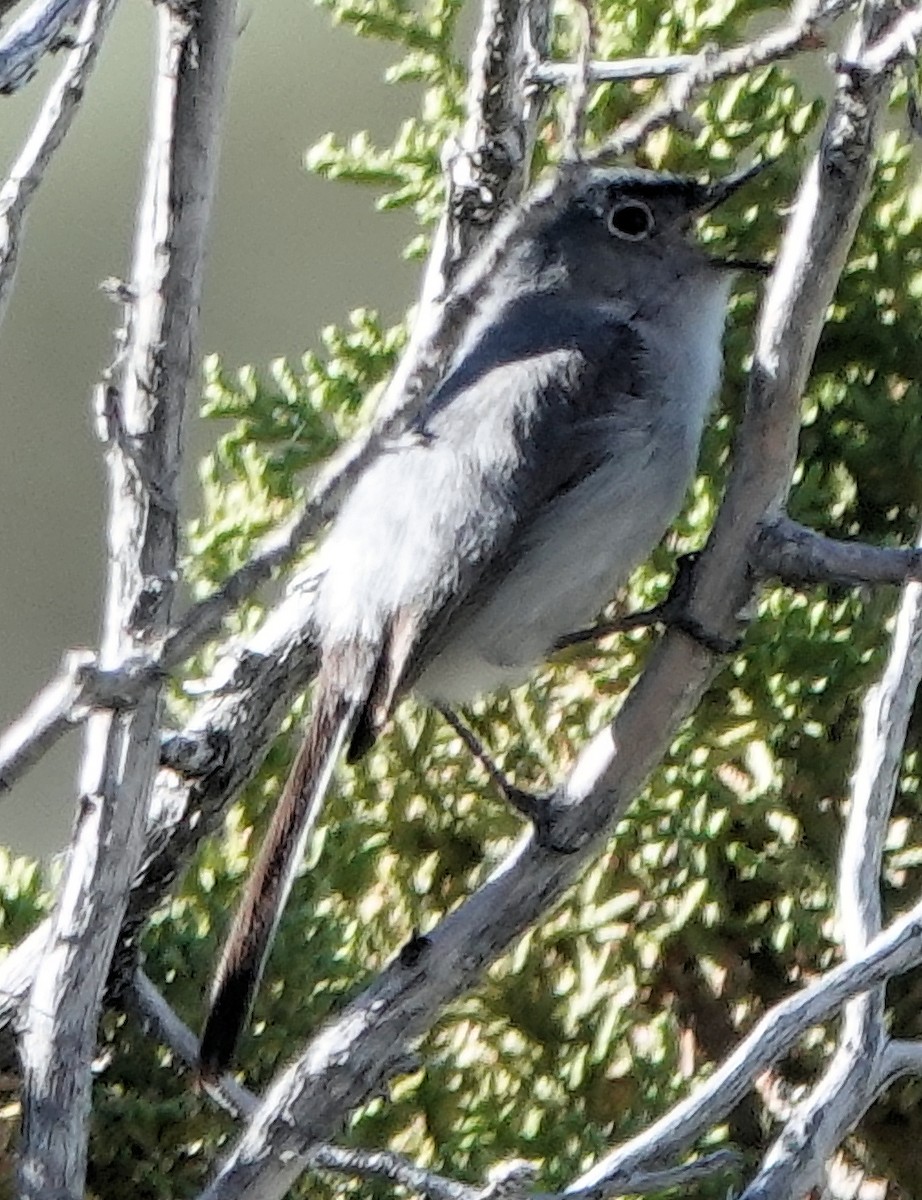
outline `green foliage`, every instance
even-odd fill
[[[483,987],[445,1012],[420,1049],[420,1068],[355,1115],[344,1137],[355,1144],[390,1146],[458,1177],[478,1179],[487,1165],[510,1154],[542,1160],[542,1186],[553,1187],[682,1097],[769,1005],[833,961],[834,873],[861,696],[880,666],[893,594],[853,595],[826,588],[807,594],[768,589],[744,648],[711,689],[613,840],[552,917],[491,970]],[[365,984],[416,930],[425,930],[464,899],[506,853],[519,828],[450,731],[406,702],[387,736],[357,768],[343,771],[287,912],[241,1059],[249,1081],[259,1087],[306,1036]],[[819,529],[878,542],[907,542],[920,518],[921,458],[922,197],[906,141],[892,133],[884,141],[872,199],[822,341],[808,393],[792,513]],[[205,412],[232,424],[202,468],[203,516],[190,530],[188,576],[202,594],[245,559],[257,539],[288,512],[303,470],[325,457],[358,423],[363,406],[392,368],[406,335],[360,310],[347,329],[327,328],[321,353],[233,376],[214,359],[206,367]],[[424,85],[420,115],[404,123],[390,148],[326,137],[308,154],[309,167],[330,178],[375,186],[382,206],[412,205],[424,235],[438,210],[440,146],[460,123],[464,69],[457,55],[459,0],[323,0],[334,20],[400,48],[392,79]],[[232,1126],[193,1093],[131,1020],[111,1017],[103,1030],[114,1057],[99,1077],[91,1188],[100,1197],[159,1195],[192,1195]],[[700,134],[658,133],[638,158],[651,165],[716,173],[748,152],[781,157],[757,202],[747,193],[708,229],[716,248],[753,257],[770,252],[823,106],[785,65],[717,86],[696,108]],[[530,685],[470,713],[503,767],[521,783],[546,783],[615,711],[648,653],[649,636],[637,634],[564,655]],[[200,1020],[202,989],[257,840],[283,781],[297,735],[289,730],[279,740],[261,774],[146,933],[148,967],[190,1024]],[[600,57],[683,52],[742,41],[754,17],[775,8],[758,0],[688,0],[665,6],[606,0],[601,6]],[[667,592],[675,555],[702,544],[720,496],[757,300],[750,288],[735,299],[723,404],[706,437],[700,477],[673,535],[631,583],[629,605],[652,603]],[[896,912],[922,885],[918,722],[888,846],[886,903]],[[34,870],[1,860],[0,897],[5,942],[14,943],[47,904]],[[591,135],[599,139],[650,96],[650,83],[599,88],[591,104]],[[721,1134],[755,1155],[770,1136],[753,1103],[734,1111]],[[789,1080],[808,1080],[824,1058],[833,1030],[817,1030],[783,1066]],[[905,1036],[920,1034],[914,991],[894,987],[895,1025]],[[309,1181],[303,1195],[389,1194],[388,1188]],[[558,130],[549,118],[537,158],[553,157]],[[879,1165],[898,1162],[883,1138],[870,1139]],[[557,52],[567,54],[572,30],[560,24]],[[239,618],[246,628],[260,615],[255,605]]]

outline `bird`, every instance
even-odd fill
[[[474,297],[443,374],[401,434],[385,445],[358,477],[315,554],[315,617],[321,658],[306,731],[249,878],[217,966],[200,1044],[199,1077],[213,1081],[231,1064],[307,842],[339,757],[355,762],[375,743],[400,699],[411,692],[425,704],[451,707],[524,681],[564,636],[594,619],[664,534],[677,513],[694,474],[703,428],[721,378],[723,332],[731,285],[738,271],[763,265],[713,256],[697,239],[694,224],[748,181],[764,164],[710,181],[660,171],[579,163],[527,199],[500,225],[454,284]]]

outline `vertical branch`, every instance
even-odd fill
[[[234,5],[220,0],[200,0],[196,6],[159,7],[159,61],[143,199],[139,209],[132,279],[123,348],[102,395],[100,430],[106,441],[109,481],[108,576],[100,659],[103,668],[118,668],[167,629],[174,597],[177,553],[179,468],[185,397],[196,357],[205,247],[215,185],[220,127],[234,35]],[[161,696],[156,682],[131,713],[99,712],[88,722],[76,825],[68,865],[48,940],[31,992],[21,1047],[24,1067],[23,1121],[19,1193],[25,1197],[81,1197],[84,1189],[92,1059],[103,988],[143,846],[145,816],[158,757]]]
[[[777,513],[787,496],[793,475],[800,422],[800,405],[825,317],[853,241],[870,186],[893,67],[876,72],[859,71],[841,75],[818,150],[805,171],[766,292],[758,327],[745,411],[734,440],[733,467],[725,497],[698,568],[691,615],[713,629],[722,621],[721,633],[732,639],[738,635],[738,615],[751,597],[752,581],[737,566],[747,555],[759,523]],[[870,35],[865,23],[851,37],[865,49]],[[867,10],[892,12],[895,5],[871,4]]]
[[[562,134],[563,162],[577,162],[582,156],[582,145],[585,131],[586,115],[590,95],[592,60],[597,37],[596,22],[591,0],[578,0],[577,9],[580,19],[580,41],[575,70],[568,99],[568,109]]]
[[[492,226],[520,197],[527,183],[531,140],[527,124],[534,111],[523,85],[528,7],[522,0],[484,0],[481,22],[472,57],[467,106],[467,120],[458,141],[447,151],[447,234],[444,258],[431,260],[441,275],[441,291],[445,290]]]
[[[884,845],[912,708],[922,676],[922,584],[910,583],[903,590],[887,664],[881,682],[869,691],[863,707],[858,757],[851,784],[849,814],[841,853],[838,887],[839,920],[846,959],[858,959],[882,929],[880,882]],[[845,1005],[838,1049],[820,1081],[792,1113],[758,1173],[744,1194],[744,1200],[779,1200],[792,1195],[805,1195],[823,1182],[825,1164],[874,1101],[882,1083],[890,1082],[881,1068],[887,1048],[885,1021],[885,989],[882,985],[856,997]]]
[[[455,347],[458,322],[446,321],[443,300],[458,272],[494,225],[520,198],[526,185],[544,92],[524,83],[535,58],[545,56],[550,25],[550,0],[483,0],[481,20],[472,54],[466,120],[459,138],[445,147],[446,201],[428,260],[410,340],[382,399],[377,426],[434,388]]]

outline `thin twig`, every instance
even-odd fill
[[[815,49],[820,43],[820,36],[843,13],[855,7],[856,0],[820,0],[786,24],[745,45],[721,52],[707,50],[695,57],[688,67],[673,78],[665,95],[646,108],[635,118],[624,123],[591,158],[602,161],[620,157],[637,148],[655,131],[671,123],[686,110],[695,96],[718,81],[733,78],[767,64],[787,58],[804,49]]]
[[[223,621],[269,577],[274,569],[290,560],[297,552],[302,537],[306,539],[321,519],[310,505],[276,535],[217,590],[193,606],[148,654],[140,655],[111,671],[98,666],[98,657],[89,651],[68,652],[57,675],[35,696],[26,709],[0,736],[0,795],[9,790],[72,727],[97,709],[128,709],[205,644],[219,630]],[[310,627],[311,605],[309,585],[301,584],[300,594],[305,597],[302,618],[306,627]]]
[[[186,1067],[193,1071],[197,1070],[199,1040],[168,1003],[144,971],[139,968],[134,973],[130,987],[126,992],[128,1002],[151,1035],[175,1054]],[[209,1086],[208,1093],[225,1111],[236,1117],[248,1117],[257,1107],[260,1098],[237,1082],[233,1075],[226,1073],[218,1083]]]
[[[590,60],[587,71],[578,63],[548,61],[537,63],[528,69],[527,82],[534,85],[562,88],[570,88],[577,77],[585,73],[588,82],[594,84],[659,78],[680,74],[697,61],[694,55],[674,55],[670,56],[614,60],[610,61]]]
[[[403,1156],[390,1152],[338,1147],[331,1144],[319,1144],[310,1148],[304,1159],[304,1167],[356,1178],[383,1179],[416,1191],[430,1200],[475,1200],[480,1189],[454,1182],[434,1172],[424,1170]],[[156,1039],[166,1046],[193,1072],[197,1072],[199,1040],[168,1003],[147,975],[139,968],[134,974],[128,995],[131,1004],[140,1019]],[[248,1117],[259,1105],[259,1097],[244,1087],[230,1074],[225,1074],[218,1084],[210,1084],[206,1090],[208,1095],[234,1117]]]
[[[99,49],[118,0],[89,0],[75,38],[74,47],[46,97],[29,137],[0,192],[0,322],[5,312],[14,279],[23,224],[28,206],[53,156],[69,129],[84,94],[88,80],[95,65]],[[55,0],[45,9],[53,9],[60,15],[66,9],[65,21],[82,9],[84,2]],[[7,33],[4,42],[13,37],[19,21]],[[19,19],[23,21],[37,10],[33,7]],[[0,58],[0,80],[3,76],[2,58]]]

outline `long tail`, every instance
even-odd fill
[[[201,1038],[199,1064],[201,1077],[206,1081],[217,1079],[232,1062],[238,1040],[247,1020],[274,938],[276,929],[343,744],[351,734],[361,702],[334,689],[320,688],[307,732],[289,776],[234,919],[214,977],[208,1013]]]

